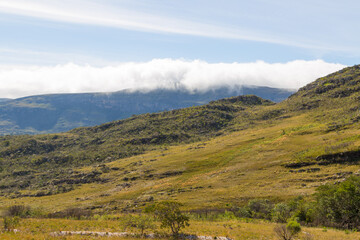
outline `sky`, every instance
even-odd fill
[[[127,88],[144,89],[185,87],[190,90],[203,90],[225,85],[230,87],[237,84],[254,85],[297,89],[317,78],[349,66],[360,64],[360,34],[358,30],[360,2],[353,0],[304,0],[300,1],[272,0],[133,0],[0,0],[0,98],[5,97],[13,98],[45,93],[115,91]]]

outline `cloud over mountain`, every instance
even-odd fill
[[[317,78],[347,67],[341,64],[329,63],[319,60],[310,61],[298,60],[285,63],[268,63],[261,61],[249,63],[210,63],[199,60],[188,61],[181,59],[155,59],[148,62],[129,62],[100,67],[87,65],[79,65],[71,63],[53,66],[26,66],[0,65],[0,83],[2,87],[0,91],[0,97],[7,97],[12,98],[38,94],[55,93],[105,92],[109,92],[126,89],[150,90],[160,88],[168,89],[205,90],[221,87],[233,87],[239,85],[245,85],[264,86],[295,89],[301,87]]]

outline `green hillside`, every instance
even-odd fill
[[[154,149],[165,148],[171,144],[190,143],[208,139],[217,135],[221,135],[223,130],[231,127],[235,118],[241,115],[246,116],[249,109],[263,105],[272,105],[272,102],[251,95],[231,98],[212,102],[207,105],[159,113],[141,115],[130,118],[93,127],[75,129],[67,133],[52,135],[24,136],[5,136],[1,138],[0,153],[2,170],[0,184],[3,194],[8,194],[21,196],[21,193],[14,193],[14,189],[35,189],[39,191],[32,195],[46,194],[56,194],[60,192],[71,190],[73,186],[72,181],[83,183],[103,181],[100,177],[101,173],[96,171],[85,175],[76,173],[72,168],[109,162],[119,159],[141,154]],[[243,120],[248,125],[248,121]]]
[[[3,136],[0,143],[1,171],[0,189],[3,206],[18,203],[44,207],[48,210],[60,210],[72,206],[82,207],[101,212],[118,212],[136,209],[152,201],[172,199],[184,202],[187,209],[222,209],[232,205],[241,205],[254,198],[266,198],[277,202],[301,195],[306,196],[313,193],[315,188],[327,182],[341,181],[348,176],[359,173],[360,145],[359,111],[360,87],[360,66],[354,66],[319,79],[303,88],[283,102],[276,104],[255,96],[240,96],[212,102],[206,105],[159,113],[134,116],[128,119],[107,123],[96,127],[78,128],[66,133],[30,136]]]

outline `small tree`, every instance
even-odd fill
[[[148,207],[147,207],[146,211],[154,213],[155,217],[161,222],[161,228],[170,228],[171,231],[174,237],[178,237],[181,229],[187,226],[189,226],[189,218],[183,214],[181,213],[180,208],[183,204],[173,201],[164,201],[152,205]]]

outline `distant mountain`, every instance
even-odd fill
[[[277,102],[281,101],[285,99],[295,91],[290,90],[265,87],[239,87],[234,89],[224,88],[202,92],[195,92],[191,93],[183,90],[156,90],[148,92],[134,91],[125,90],[111,93],[92,93],[70,94],[54,94],[33,96],[15,99],[0,99],[0,134],[31,134],[63,132],[77,127],[98,125],[107,122],[127,118],[133,115],[163,111],[196,106],[215,100],[233,96],[252,94]]]
[[[3,102],[11,100],[12,99],[4,98],[0,98],[0,102]]]

